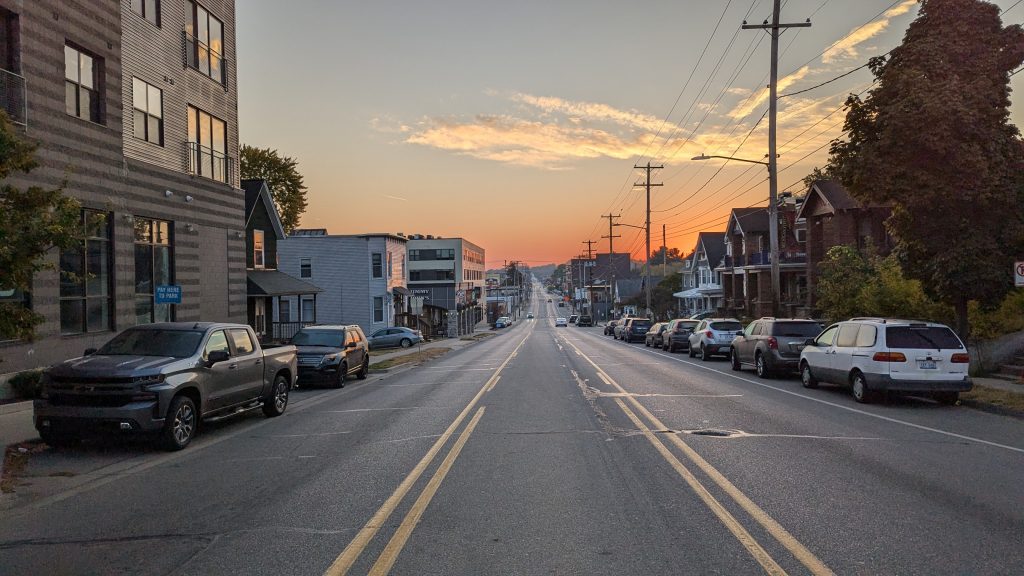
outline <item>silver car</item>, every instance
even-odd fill
[[[743,327],[739,320],[732,318],[708,318],[700,321],[700,322],[689,337],[689,347],[688,354],[690,358],[696,357],[698,350],[702,360],[708,360],[713,355],[730,357],[732,342],[737,335],[742,334]]]
[[[421,331],[403,327],[393,327],[378,330],[369,336],[368,341],[370,349],[376,349],[392,347],[398,347],[407,348],[423,341],[423,339]]]

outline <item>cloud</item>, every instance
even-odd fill
[[[730,118],[744,118],[763,105],[768,99],[770,94],[768,90],[763,89],[754,97],[746,100],[729,112]],[[793,84],[801,80],[809,74],[811,70],[809,66],[804,66],[795,72],[782,78],[778,82],[778,90],[780,93]]]
[[[570,101],[555,97],[546,97],[517,93],[512,96],[512,100],[528,105],[549,113],[560,113],[570,117],[582,120],[599,121],[610,121],[618,125],[656,132],[661,128],[663,123],[661,119],[632,110],[626,111],[620,110],[608,105],[599,103]]]
[[[823,54],[822,62],[828,64],[844,57],[856,58],[859,54],[856,47],[881,33],[887,29],[892,19],[907,13],[917,4],[919,0],[905,0],[898,5],[886,11],[879,20],[867,24],[859,28],[854,29],[844,38],[832,46]]]

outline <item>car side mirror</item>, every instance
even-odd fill
[[[84,356],[89,356],[94,354],[98,351],[97,350],[96,348],[88,348],[84,350]]]
[[[813,338],[809,338],[805,340],[804,344],[807,346],[815,345],[815,341]]]
[[[354,348],[356,348],[358,344],[356,343],[358,342],[350,342],[344,347],[349,349]]]
[[[221,350],[216,350],[209,353],[207,357],[207,365],[211,366],[217,363],[227,361],[230,357],[229,351]]]

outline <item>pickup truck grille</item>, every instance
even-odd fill
[[[128,377],[82,377],[60,376],[51,376],[51,382],[59,384],[77,384],[100,385],[123,384],[132,384],[132,378]]]
[[[50,404],[56,406],[106,407],[119,407],[124,406],[130,403],[132,399],[132,395],[120,394],[98,394],[94,395],[72,394],[51,394],[49,400]]]
[[[316,366],[320,364],[324,356],[318,355],[304,355],[302,356],[298,356],[297,360],[297,364],[301,366]]]

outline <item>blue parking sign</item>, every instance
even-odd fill
[[[181,304],[181,287],[178,285],[156,285],[155,300],[155,304]]]

